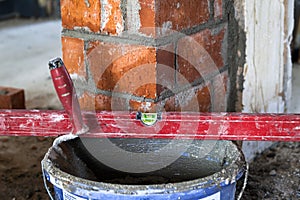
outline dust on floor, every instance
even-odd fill
[[[281,142],[274,146],[264,152],[251,163],[250,164],[250,168],[248,180],[246,189],[243,196],[242,200],[256,200],[260,199],[269,200],[296,200],[300,199],[300,143],[292,142],[287,143]]]
[[[53,138],[25,137],[13,137],[1,136],[0,139],[0,199],[3,200],[42,200],[49,199],[47,194],[43,183],[41,165],[40,163],[48,149],[52,144]]]

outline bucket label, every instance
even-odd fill
[[[220,200],[220,192],[216,193],[210,196],[204,198],[198,199],[201,200]]]
[[[75,195],[64,190],[63,191],[63,199],[66,200],[88,200],[85,198],[83,198]]]

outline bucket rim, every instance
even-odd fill
[[[231,145],[234,145],[237,151],[238,155],[229,165],[223,168],[219,171],[205,177],[195,179],[186,181],[172,183],[156,184],[150,184],[146,185],[136,184],[135,185],[129,184],[120,184],[101,182],[86,179],[75,176],[65,172],[55,166],[53,162],[49,158],[50,153],[54,146],[50,147],[48,151],[41,162],[43,173],[49,175],[48,180],[53,184],[62,188],[67,189],[65,182],[72,184],[72,187],[81,188],[81,189],[90,190],[95,192],[121,194],[138,194],[136,195],[145,194],[159,194],[168,192],[169,193],[181,192],[189,190],[192,188],[197,189],[202,189],[210,187],[222,187],[233,183],[240,179],[246,170],[246,161],[244,156],[241,150],[234,142],[230,141]],[[55,181],[51,181],[51,177],[55,179]]]

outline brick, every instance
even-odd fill
[[[178,31],[196,26],[204,23],[208,21],[210,13],[209,12],[209,1],[196,0],[192,0],[186,1],[188,0],[157,0],[155,5],[156,7],[156,27],[167,27]]]
[[[175,96],[174,96],[167,98],[165,101],[164,108],[166,112],[172,112],[177,111],[175,106],[176,100],[175,101]]]
[[[139,14],[140,18],[140,28],[139,32],[145,34],[149,36],[155,36],[155,4],[154,0],[139,0],[140,6]]]
[[[65,0],[61,0],[61,12],[62,24],[63,28],[69,29],[73,29],[76,27],[88,28],[92,31],[95,32],[99,32],[100,30],[100,24],[101,20],[100,18],[101,14],[100,1],[77,1]]]
[[[165,111],[170,112],[174,111],[179,112],[210,112],[212,107],[212,95],[213,91],[212,86],[209,82],[209,84],[205,86],[195,90],[196,89],[191,89],[187,92],[184,95],[182,92],[175,95],[165,100],[165,104],[164,107]]]
[[[105,42],[96,41],[90,43],[87,53],[88,61],[96,86],[100,89],[110,91],[126,93],[144,97],[147,98],[156,98],[156,89],[154,85],[156,82],[156,53],[155,48],[143,46],[124,44],[105,43]],[[139,89],[141,86],[143,90]]]
[[[157,91],[158,96],[159,96],[166,90],[172,90],[175,86],[175,76],[176,72],[175,65],[175,46],[173,43],[164,46],[158,47],[156,51],[157,52],[156,56],[157,64],[157,71],[156,75]]]
[[[107,0],[107,4],[104,5],[103,2],[105,1],[101,1],[102,3],[101,8],[102,6],[101,21],[101,32],[112,34],[120,34],[124,29],[124,25],[122,13],[121,8],[121,1],[119,0]]]
[[[66,37],[62,37],[62,44],[63,60],[66,67],[67,68],[69,73],[71,74],[75,73],[82,76],[86,76],[86,72],[84,64],[84,41],[80,39],[76,38]]]
[[[153,112],[157,112],[156,108],[156,104],[154,102],[150,102],[140,101],[130,100],[129,105],[130,103],[130,111],[134,111],[147,112],[149,113]]]
[[[211,99],[211,90],[210,85],[209,85],[198,89],[197,90],[191,89],[188,91],[183,92],[176,95],[175,96],[175,101],[173,100],[175,104],[175,111],[182,112],[186,112],[184,111],[191,112],[207,112],[211,111],[212,102]]]
[[[214,3],[214,18],[222,18],[223,16],[223,0],[215,0]]]
[[[207,87],[202,88],[197,91],[196,92],[198,103],[199,108],[197,109],[201,112],[207,112],[211,111],[211,103],[212,105],[211,98],[211,94],[210,96],[211,90],[210,92],[211,88],[209,86],[205,86]]]
[[[25,109],[25,98],[24,91],[23,89],[4,87],[0,87],[0,109]]]
[[[222,56],[223,49],[222,47],[226,30],[226,28],[223,28],[219,30],[217,29],[212,29],[214,30],[207,29],[203,31],[198,34],[195,34],[194,37],[195,41],[200,42],[198,43],[204,47],[204,48],[209,54],[215,63],[218,68],[219,66],[219,68],[224,66],[223,55]]]
[[[225,112],[227,107],[226,103],[228,82],[228,72],[226,71],[218,75],[212,79],[212,85],[213,89],[212,96],[213,102],[212,111],[217,112]]]
[[[87,92],[83,94],[79,99],[80,106],[82,110],[97,111],[95,110],[118,111],[126,111],[130,109],[130,107],[127,99],[122,98],[114,96],[107,96],[103,94],[95,94],[87,93]]]
[[[131,93],[132,94],[136,96],[147,98],[155,99],[157,95],[157,86],[155,82],[153,83],[146,84],[142,85],[141,83],[137,82],[135,83],[130,83],[132,84],[128,86],[131,87],[136,87],[137,89],[130,91]],[[152,78],[152,75],[148,74],[151,75],[148,77],[152,79],[152,81],[155,80],[155,74]]]
[[[187,82],[191,83],[200,78],[208,76],[224,65],[223,56],[222,54],[223,50],[223,42],[226,29],[224,28],[218,31],[216,30],[205,29],[204,31],[195,34],[191,36],[187,36],[179,40],[177,48],[177,55],[178,73],[177,78],[178,84],[186,84]]]
[[[98,94],[97,96],[96,94],[95,101],[95,110],[112,110],[111,106],[111,102],[112,98],[109,96],[104,95],[100,94]]]
[[[91,94],[87,92],[85,92],[84,94],[83,92],[83,96],[82,94],[78,99],[80,106],[81,110],[90,111],[94,111],[96,109],[95,102],[95,94]]]

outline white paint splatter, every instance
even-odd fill
[[[258,129],[260,129],[260,124],[257,122],[255,122],[255,127]]]
[[[166,21],[168,22],[164,22],[162,25],[161,34],[164,35],[171,31],[171,30],[173,26],[171,21]]]
[[[131,1],[127,1],[127,27],[129,32],[132,33],[138,33],[140,28],[141,28],[141,24],[139,12],[141,10],[141,6],[140,5],[139,0],[129,0]]]
[[[122,32],[124,28],[123,23],[118,22],[116,25],[116,31],[117,35],[120,35]]]
[[[32,115],[34,120],[38,120],[42,119],[42,116],[37,114],[38,115]]]
[[[78,30],[81,31],[82,30],[88,32],[92,32],[90,28],[88,27],[80,27],[76,26],[75,25],[74,30]]]
[[[5,118],[0,118],[0,129],[5,130]]]
[[[219,135],[227,135],[228,134],[228,130],[230,126],[229,123],[223,123],[220,127],[219,125],[218,134]]]
[[[27,126],[24,124],[20,124],[19,127],[21,129],[26,129]]]
[[[53,114],[50,115],[50,117],[52,121],[50,122],[60,122],[65,119],[63,115],[61,115],[53,113]]]
[[[90,8],[90,5],[89,0],[85,0],[85,3],[88,8]]]
[[[141,109],[145,110],[143,111],[145,112],[150,110],[151,108],[151,103],[149,102],[143,102],[141,105]]]
[[[300,130],[300,126],[298,126],[293,129],[295,130]]]
[[[112,6],[113,5],[109,4],[108,0],[101,0],[101,28],[100,28],[102,32],[106,26],[106,24],[107,24],[112,13],[111,10],[112,12]]]

